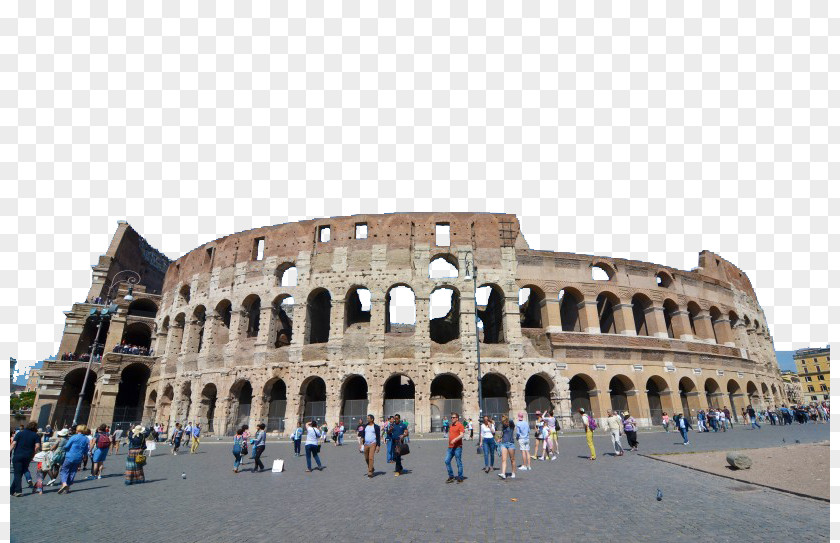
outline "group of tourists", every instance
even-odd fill
[[[112,350],[113,353],[128,354],[138,355],[143,356],[154,356],[154,350],[144,346],[140,346],[123,342],[123,343],[115,345]]]
[[[91,360],[91,356],[88,352],[80,355],[71,352],[61,353],[60,359],[63,361],[76,361],[87,362]],[[99,349],[93,356],[93,361],[97,362],[101,361],[101,353]]]
[[[770,408],[756,411],[757,422],[768,422],[772,425],[791,425],[794,421],[800,424],[817,423],[828,423],[830,420],[830,406],[825,402],[806,405],[782,405],[781,407],[773,406]]]
[[[69,493],[79,470],[86,471],[89,460],[91,465],[87,479],[102,479],[109,452],[118,453],[123,435],[123,429],[112,430],[104,423],[93,431],[83,424],[53,432],[50,426],[43,430],[38,430],[37,423],[33,421],[22,427],[13,434],[11,442],[11,455],[13,474],[10,494],[15,497],[22,496],[23,479],[32,488],[33,493],[42,494],[44,487],[60,483],[59,494]],[[127,432],[128,453],[126,460],[124,476],[126,485],[145,482],[144,470],[146,442],[149,432],[139,424]],[[36,476],[33,481],[29,465],[34,462]]]
[[[177,456],[182,444],[189,446],[190,454],[196,454],[198,448],[200,443],[201,427],[200,423],[194,423],[190,422],[184,427],[179,423],[176,422],[175,426],[169,437],[168,441],[172,446],[172,454]]]

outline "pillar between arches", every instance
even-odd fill
[[[613,308],[613,316],[617,333],[621,335],[629,335],[636,336],[635,323],[632,310],[632,304],[615,304]]]
[[[720,318],[712,322],[715,334],[717,338],[718,342],[726,346],[734,347],[735,345],[732,328],[728,319]]]
[[[688,311],[678,310],[671,313],[671,323],[675,338],[681,340],[693,340],[694,336],[691,330]]]
[[[664,316],[664,308],[660,306],[652,306],[644,310],[645,319],[649,334],[652,337],[663,338],[667,339],[668,337],[667,329]]]
[[[600,327],[597,310],[597,301],[584,301],[577,304],[580,319],[581,321],[581,330],[586,333],[592,334],[596,334],[600,333]]]
[[[703,310],[694,318],[694,325],[698,338],[699,339],[707,343],[715,343],[714,331],[712,327],[711,317],[707,311]]]

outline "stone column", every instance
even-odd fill
[[[421,359],[428,358],[430,353],[431,344],[430,333],[430,300],[428,296],[425,297],[415,296],[416,312],[416,320],[414,337],[415,347],[415,359]]]
[[[691,340],[695,338],[691,330],[688,311],[678,310],[671,313],[671,324],[675,339],[684,340]]]
[[[562,328],[562,323],[560,309],[560,301],[557,294],[555,293],[552,295],[546,294],[545,305],[545,311],[546,319],[543,323],[543,327],[555,327]]]
[[[286,433],[291,433],[295,430],[300,419],[300,413],[302,402],[301,394],[298,392],[291,392],[290,394],[291,389],[287,389],[287,399],[285,416]]]
[[[274,308],[270,305],[260,307],[260,322],[255,345],[258,347],[264,347],[270,343],[273,345],[273,337],[277,334],[274,331],[276,327],[276,313]]]
[[[636,331],[632,308],[632,304],[615,304],[613,307],[613,315],[617,333],[621,335],[627,335],[636,336]]]
[[[161,356],[167,354],[167,346],[168,332],[157,332],[155,341],[152,347],[154,351],[155,356]]]
[[[114,346],[121,343],[126,323],[126,313],[121,310],[117,313],[118,314],[111,317],[107,337],[100,337],[100,340],[104,342],[104,352],[110,352]]]
[[[645,315],[645,319],[649,334],[652,337],[668,339],[668,335],[664,315],[664,308],[661,306],[652,306],[644,310]]]
[[[581,322],[581,331],[591,334],[597,334],[601,332],[597,308],[597,301],[583,301],[578,304],[579,317]]]
[[[345,304],[344,300],[332,300],[331,305],[329,335],[327,346],[328,359],[333,360],[338,360],[341,356],[345,322]]]
[[[714,331],[712,328],[711,318],[708,311],[703,310],[694,317],[694,327],[697,334],[697,338],[707,343],[715,344]]]
[[[712,322],[718,342],[726,346],[735,347],[734,338],[730,322],[728,319],[722,317]]]
[[[386,317],[385,305],[386,301],[384,295],[371,292],[371,304],[369,330],[369,360],[375,360],[382,359],[384,355],[385,335],[385,315]]]
[[[113,377],[105,372],[101,372],[95,383],[95,396],[91,405],[90,414],[87,421],[87,426],[92,429],[103,423],[110,425],[113,421],[114,411],[119,384],[119,375]],[[89,382],[87,386],[90,387],[93,383]]]

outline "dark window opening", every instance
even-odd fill
[[[499,288],[495,286],[485,285],[478,288],[476,294],[477,313],[480,320],[479,336],[479,340],[486,344],[505,343],[504,326],[504,298]]]
[[[458,338],[460,335],[459,325],[460,321],[459,298],[454,289],[445,287],[434,290],[430,296],[430,338],[433,342],[443,344]]]
[[[331,300],[329,292],[323,289],[310,295],[307,305],[307,324],[308,332],[306,338],[306,343],[311,344],[328,342],[329,338],[330,324]]]
[[[362,323],[369,323],[371,318],[371,295],[369,290],[365,288],[353,288],[348,294],[345,304],[345,329],[355,324]]]

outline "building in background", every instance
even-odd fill
[[[789,370],[782,370],[781,375],[783,385],[785,400],[790,404],[795,404],[797,405],[802,403],[802,390],[799,377],[795,371]]]
[[[830,401],[830,346],[820,348],[808,348],[795,351],[794,358],[802,390],[803,403]]]
[[[25,391],[36,391],[38,387],[39,377],[39,370],[34,368],[30,370],[25,387]]]

